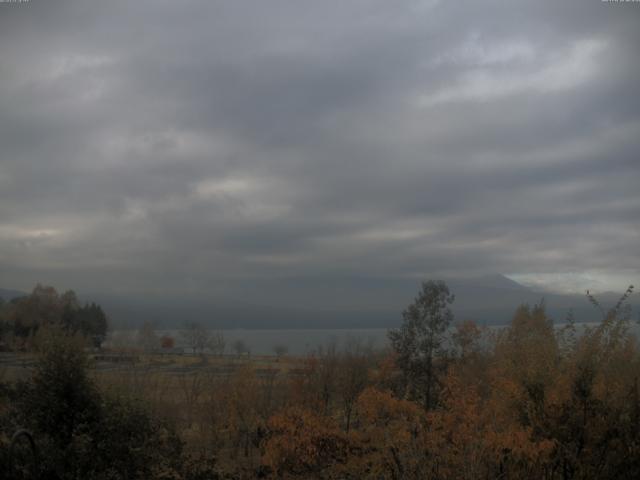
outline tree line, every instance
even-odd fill
[[[40,330],[50,328],[60,328],[71,335],[80,335],[86,337],[94,347],[100,347],[106,338],[108,327],[108,321],[105,313],[101,307],[94,302],[81,304],[73,290],[69,290],[59,295],[55,288],[38,284],[29,295],[15,298],[8,301],[0,300],[0,343],[6,347],[21,350],[31,349]]]

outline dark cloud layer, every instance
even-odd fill
[[[348,305],[347,296],[361,306],[380,293],[369,287],[382,278],[410,279],[501,272],[522,280],[571,290],[621,287],[639,275],[640,175],[640,63],[638,59],[640,5],[576,1],[547,2],[339,1],[166,1],[52,2],[33,0],[27,3],[0,3],[0,286],[26,289],[37,280],[86,291],[200,295],[284,304],[295,294],[295,303]]]

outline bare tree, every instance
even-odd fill
[[[223,334],[221,331],[217,331],[210,335],[208,347],[214,355],[222,356],[224,353],[226,345],[225,339]]]
[[[342,354],[340,355],[339,366],[337,373],[337,384],[339,396],[341,400],[344,414],[346,432],[350,429],[353,411],[358,397],[367,385],[369,366],[369,360],[371,357],[371,348],[365,347],[359,339],[352,337],[349,338]]]
[[[249,353],[249,350],[244,341],[240,339],[239,339],[234,342],[233,347],[233,348],[239,358],[243,353]]]
[[[288,353],[288,347],[282,344],[278,344],[273,347],[273,350],[277,357],[280,358]]]
[[[183,328],[180,332],[180,334],[188,348],[192,349],[193,354],[199,353],[202,354],[206,348],[210,348],[212,337],[211,332],[203,325],[200,322],[189,321],[184,324]]]
[[[325,347],[321,346],[310,356],[309,360],[312,367],[309,372],[309,376],[310,390],[319,401],[324,415],[328,415],[331,403],[335,395],[337,384],[337,373],[339,366],[339,358],[336,339],[332,339]]]
[[[145,321],[138,331],[137,334],[137,343],[142,347],[145,352],[150,352],[156,349],[159,345],[159,338],[156,332],[155,327],[151,321]]]

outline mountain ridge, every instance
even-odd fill
[[[0,288],[0,298],[5,301],[9,301],[13,299],[13,298],[20,297],[28,295],[27,293],[21,291],[9,289]]]
[[[116,328],[134,328],[147,320],[167,328],[180,326],[186,321],[198,321],[216,328],[265,328],[269,329],[288,328],[300,329],[313,328],[390,328],[400,325],[403,309],[411,302],[419,290],[421,281],[413,279],[374,278],[364,280],[362,285],[345,278],[338,289],[313,290],[322,285],[321,281],[307,281],[301,291],[308,296],[300,300],[294,291],[289,297],[271,297],[266,283],[247,286],[247,291],[267,292],[261,297],[248,297],[241,300],[215,298],[211,296],[182,297],[178,295],[151,296],[115,295],[104,292],[78,294],[81,301],[94,301],[102,305]],[[456,320],[473,320],[480,324],[497,325],[509,323],[517,307],[523,304],[534,305],[544,300],[549,316],[557,322],[563,322],[571,310],[578,322],[600,321],[599,313],[589,302],[585,295],[570,295],[558,293],[539,292],[497,273],[480,276],[456,279],[450,278],[445,281],[456,298],[452,307]],[[621,297],[622,293],[615,295],[596,295],[604,309],[610,308]],[[349,285],[357,294],[352,298],[349,291],[341,291]],[[633,295],[630,303],[635,306],[640,305]],[[24,293],[14,290],[0,290],[0,298],[3,292]],[[282,288],[282,283],[273,288]],[[334,300],[333,304],[324,300]]]

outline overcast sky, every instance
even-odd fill
[[[348,284],[366,302],[368,284],[383,279],[417,279],[503,273],[524,282],[564,290],[619,290],[640,277],[640,3],[616,4],[596,0],[518,1],[357,0],[55,1],[32,0],[27,3],[0,3],[0,287],[30,289],[37,281],[87,292],[202,295],[286,302],[294,285],[314,299],[313,292]]]

